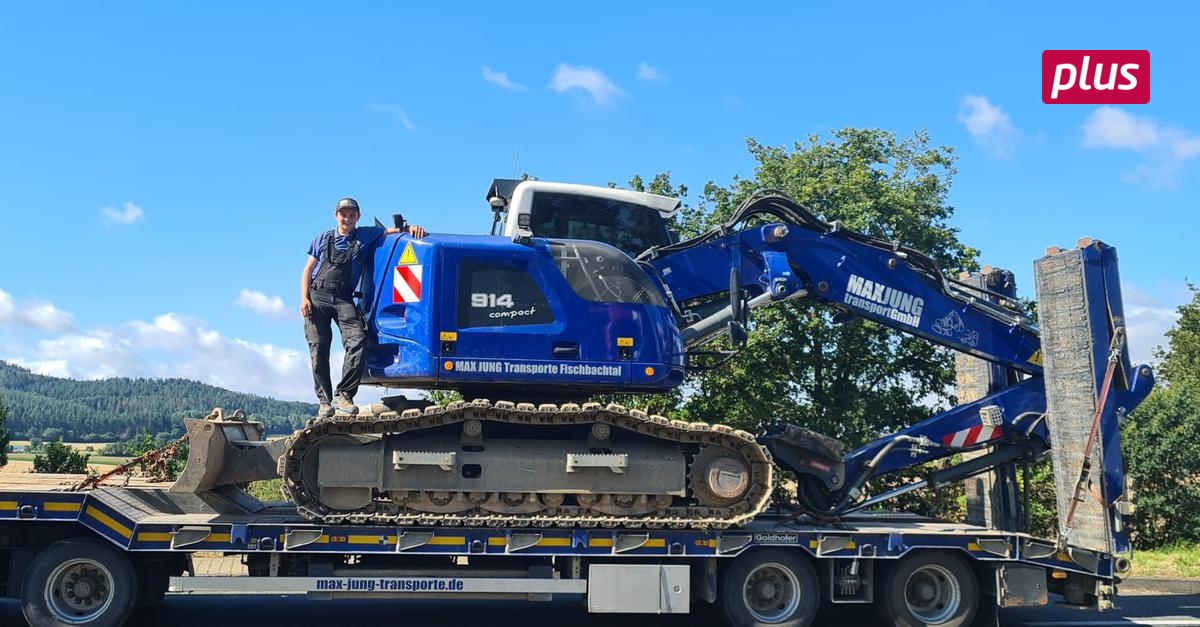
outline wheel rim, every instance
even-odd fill
[[[781,563],[768,563],[757,566],[747,577],[743,590],[743,600],[746,608],[755,619],[764,623],[777,623],[790,619],[801,603],[801,595],[797,576],[791,568]]]
[[[89,622],[102,615],[111,605],[113,598],[113,578],[109,569],[99,562],[90,559],[78,558],[59,565],[49,576],[45,589],[46,606],[58,621],[70,624],[79,624]]]
[[[962,593],[958,579],[947,569],[939,565],[930,564],[916,569],[909,577],[905,585],[905,600],[909,611],[925,624],[939,624],[948,620],[958,612],[962,601]]]

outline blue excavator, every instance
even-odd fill
[[[769,505],[778,466],[794,474],[797,514],[827,521],[921,487],[938,487],[992,470],[1053,455],[1072,485],[1063,487],[1064,534],[1098,524],[1114,532],[1118,550],[1129,545],[1125,518],[1132,511],[1116,432],[1121,419],[1144,399],[1154,383],[1150,367],[1129,363],[1115,247],[1088,239],[1069,249],[1052,249],[1035,264],[1040,319],[1037,325],[1015,306],[1011,273],[998,270],[951,278],[925,253],[826,222],[782,193],[766,190],[748,198],[728,220],[698,237],[681,240],[669,227],[681,205],[676,198],[618,189],[528,180],[496,179],[485,194],[494,219],[488,235],[387,236],[365,271],[360,301],[370,332],[363,382],[404,391],[356,414],[315,419],[286,439],[266,443],[254,429],[233,421],[215,430],[211,420],[188,420],[193,453],[175,490],[197,492],[277,474],[302,516],[331,523],[722,528],[747,522]],[[677,389],[713,340],[725,336],[731,354],[754,332],[747,319],[756,308],[802,298],[926,339],[983,363],[990,382],[975,399],[855,450],[802,426],[770,423],[757,435],[724,426],[720,415],[703,424],[683,422],[589,399],[605,394],[652,393]],[[906,487],[871,496],[867,482],[897,471],[960,456]],[[439,405],[415,397],[410,391],[457,391],[464,400]]]

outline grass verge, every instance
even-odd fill
[[[1200,545],[1178,545],[1151,550],[1135,551],[1132,560],[1132,577],[1154,577],[1183,579],[1200,578]]]

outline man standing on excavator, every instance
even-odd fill
[[[305,334],[310,350],[311,364],[321,417],[332,416],[336,410],[355,415],[358,408],[353,401],[361,379],[366,336],[365,319],[353,301],[363,268],[363,261],[370,259],[374,249],[382,240],[384,235],[402,232],[402,228],[356,227],[361,215],[357,200],[346,196],[336,203],[334,216],[337,228],[319,233],[312,241],[302,276],[300,310],[304,320]],[[332,389],[329,362],[333,322],[337,323],[345,352],[341,378],[336,389]],[[413,237],[420,238],[426,235],[425,229],[416,225],[409,225],[404,230]]]

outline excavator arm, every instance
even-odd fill
[[[1041,459],[1051,447],[1052,429],[1047,418],[1049,408],[1042,333],[1034,322],[1019,312],[1009,296],[948,277],[930,256],[899,244],[857,233],[824,220],[780,193],[769,191],[753,195],[728,221],[699,237],[644,252],[637,261],[660,279],[680,318],[684,345],[691,350],[727,332],[736,340],[745,337],[745,311],[803,297],[991,362],[1008,373],[1007,384],[974,402],[966,403],[843,455],[843,444],[794,425],[769,424],[760,438],[780,464],[798,475],[801,510],[819,517],[838,516],[924,486],[939,487],[1015,461]],[[1080,283],[1059,285],[1046,299],[1082,303],[1087,324],[1052,347],[1060,354],[1070,356],[1076,345],[1104,344],[1101,348],[1083,351],[1083,364],[1095,365],[1090,380],[1081,371],[1068,374],[1086,385],[1069,394],[1079,398],[1091,390],[1095,416],[1062,416],[1058,436],[1078,437],[1081,425],[1090,425],[1089,435],[1103,451],[1081,450],[1064,466],[1080,462],[1079,485],[1103,485],[1113,526],[1120,527],[1120,514],[1111,505],[1124,497],[1124,474],[1116,435],[1119,417],[1141,402],[1154,384],[1149,367],[1132,367],[1123,346],[1124,328],[1113,250],[1098,241],[1081,247]],[[960,453],[986,449],[984,454],[937,471],[911,485],[868,499],[864,487],[868,479]],[[1050,382],[1051,392],[1065,399],[1064,376]],[[1127,534],[1118,534],[1118,545],[1128,544]],[[1077,487],[1074,500],[1087,490]]]
[[[713,312],[703,306],[730,292],[730,269],[740,279],[733,300],[743,299],[745,311],[795,298],[808,298],[1028,374],[1041,374],[1039,334],[1033,322],[1010,306],[993,303],[981,289],[947,278],[932,258],[918,251],[842,228],[838,223],[827,223],[785,196],[768,192],[751,198],[729,221],[704,235],[673,245],[648,251],[639,258],[660,278],[683,316],[682,335],[687,347],[697,346],[722,334],[738,308],[736,303]]]

